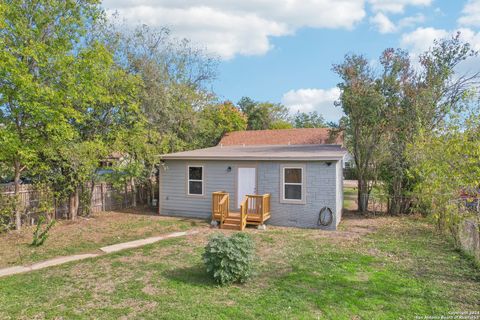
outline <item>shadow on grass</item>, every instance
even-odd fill
[[[156,209],[148,206],[138,206],[134,208],[128,208],[113,210],[114,212],[142,216],[147,216],[158,217],[171,218],[170,222],[173,224],[178,222],[182,222],[189,225],[193,227],[205,225],[209,225],[209,219],[204,219],[187,217],[177,216],[173,216],[159,215]],[[169,220],[164,220],[167,221]]]
[[[136,207],[123,208],[112,210],[110,211],[112,211],[120,213],[125,213],[137,215],[156,216],[158,216],[157,209],[149,206],[147,205],[139,205]]]
[[[207,273],[203,264],[196,264],[196,265],[164,271],[163,274],[165,277],[173,281],[180,282],[190,285],[194,286],[203,287],[214,287],[218,285],[210,277]]]
[[[343,209],[342,215],[342,219],[345,220],[366,220],[378,218],[385,217],[385,215],[378,214],[374,216],[372,215],[366,215],[356,210]]]

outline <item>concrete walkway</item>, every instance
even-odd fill
[[[42,269],[53,266],[64,264],[69,262],[87,259],[105,255],[111,253],[143,246],[167,239],[196,234],[199,231],[192,230],[194,231],[176,232],[160,236],[137,240],[108,246],[100,248],[101,253],[92,253],[73,255],[71,256],[59,257],[36,263],[28,266],[17,266],[0,269],[0,277],[2,277]]]

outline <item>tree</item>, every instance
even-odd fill
[[[227,132],[246,130],[247,124],[247,117],[240,111],[229,101],[226,101],[221,104],[218,104],[205,107],[200,113],[200,132],[201,140],[199,141],[200,147],[208,147],[216,145]]]
[[[124,28],[116,21],[112,24],[105,24],[99,31],[99,36],[109,47],[119,65],[131,75],[137,76],[141,81],[139,96],[139,107],[144,123],[143,128],[137,128],[134,134],[126,134],[123,138],[126,142],[116,143],[117,149],[126,155],[125,162],[117,170],[127,174],[132,185],[143,184],[149,189],[150,200],[154,198],[154,184],[159,154],[194,148],[204,142],[199,141],[202,128],[200,118],[203,108],[210,106],[215,98],[207,88],[207,84],[216,76],[216,61],[202,51],[194,48],[189,41],[172,39],[167,28],[157,30],[151,29],[147,26],[141,26],[134,29]],[[127,176],[122,175],[122,180]]]
[[[136,75],[142,79],[143,85],[140,95],[140,109],[145,118],[147,130],[158,132],[160,141],[154,141],[157,145],[162,146],[162,152],[169,152],[187,149],[195,145],[198,111],[212,103],[214,97],[206,87],[215,78],[217,61],[201,50],[194,48],[187,39],[177,40],[170,36],[170,31],[165,28],[158,30],[152,29],[144,25],[138,27],[133,30],[121,26],[117,21],[112,24],[104,26],[103,37],[108,42],[117,62],[123,66],[129,73]]]
[[[385,138],[389,141],[385,144],[387,153],[386,160],[382,163],[382,179],[390,197],[388,211],[392,214],[397,214],[408,211],[410,195],[407,194],[413,183],[407,173],[408,165],[406,158],[406,149],[407,143],[411,142],[418,129],[418,119],[415,107],[415,98],[416,76],[414,70],[411,66],[408,52],[401,50],[386,49],[381,56],[380,62],[383,67],[383,72],[379,80],[381,83],[381,91],[385,101],[385,118],[386,122],[385,133]]]
[[[79,79],[89,79],[73,71],[72,65],[77,65],[77,57],[82,54],[82,40],[91,24],[102,14],[97,1],[81,1],[51,1],[47,2],[11,1],[2,4],[1,17],[2,28],[0,32],[0,44],[3,48],[0,53],[0,138],[2,148],[0,160],[10,165],[14,174],[15,197],[18,197],[20,182],[24,172],[38,163],[40,151],[45,151],[53,145],[58,146],[73,139],[76,134],[71,121],[81,122],[82,115],[74,106],[77,100],[87,99],[88,91],[82,91],[74,82]],[[21,229],[21,212],[17,206],[15,212],[16,228]]]
[[[291,122],[284,120],[276,120],[270,124],[269,129],[277,130],[278,129],[289,129],[293,128],[293,125],[291,123]]]
[[[462,191],[473,199],[479,198],[480,186],[480,119],[478,106],[473,108],[470,95],[467,99],[470,109],[467,115],[453,114],[446,123],[435,131],[420,130],[414,143],[408,145],[407,151],[411,175],[415,176],[417,182],[414,188],[418,198],[418,208],[427,213],[431,213],[434,220],[440,230],[450,232],[454,239],[458,241],[458,226],[460,221],[474,212],[467,212],[460,198]]]
[[[125,145],[145,123],[138,110],[138,90],[140,86],[140,81],[136,76],[130,75],[116,65],[111,54],[105,47],[101,46],[88,54],[89,60],[76,59],[80,63],[88,63],[88,70],[82,71],[82,76],[89,80],[84,83],[77,83],[78,87],[89,93],[87,101],[77,100],[73,106],[82,116],[81,122],[72,122],[72,126],[76,133],[74,138],[59,147],[51,146],[52,153],[47,155],[43,151],[44,161],[52,164],[46,173],[58,197],[63,198],[68,197],[70,202],[69,215],[72,220],[78,215],[80,192],[84,195],[84,208],[89,207],[100,160],[104,159],[115,150],[119,144]],[[88,181],[91,185],[91,189],[86,191],[85,186]],[[52,177],[59,178],[52,181]],[[56,171],[56,175],[51,174]]]
[[[237,104],[239,109],[247,116],[248,119],[247,130],[257,130],[274,129],[274,127],[278,127],[280,123],[284,123],[279,127],[283,127],[286,122],[288,122],[288,117],[289,113],[287,108],[281,104],[277,104],[268,102],[257,102],[247,97],[242,97]]]
[[[315,111],[309,113],[301,112],[298,111],[294,116],[292,121],[295,128],[322,128],[327,127],[325,120],[322,115]]]
[[[382,151],[381,144],[384,135],[385,121],[384,98],[381,93],[379,84],[371,67],[364,56],[354,55],[345,55],[345,60],[342,64],[334,65],[333,69],[343,80],[338,85],[341,91],[340,100],[336,103],[341,106],[346,116],[342,121],[346,138],[346,144],[354,159],[358,182],[358,197],[359,211],[364,212],[368,209],[369,196],[378,173],[378,160]]]
[[[463,100],[478,78],[478,73],[468,76],[454,74],[456,66],[469,57],[476,55],[468,43],[462,43],[458,34],[452,38],[435,41],[433,47],[421,56],[419,68],[412,68],[409,53],[402,50],[386,49],[380,58],[382,69],[380,75],[374,72],[363,57],[354,55],[347,56],[344,63],[333,67],[334,71],[340,75],[343,81],[339,86],[342,91],[340,102],[346,115],[344,123],[347,143],[354,157],[359,181],[359,210],[366,210],[368,195],[370,189],[366,180],[375,179],[381,176],[383,185],[389,196],[389,212],[393,215],[409,211],[411,194],[416,184],[415,177],[409,174],[410,164],[408,160],[407,146],[414,143],[420,131],[436,131],[451,114],[461,110]],[[363,191],[366,196],[360,196]]]
[[[469,57],[476,55],[468,43],[461,43],[460,38],[460,33],[449,39],[436,40],[433,47],[420,56],[420,67],[416,71],[411,65],[410,58],[407,51],[389,49],[385,50],[380,60],[383,67],[383,73],[380,78],[383,95],[386,103],[385,114],[387,125],[386,131],[388,143],[387,150],[388,157],[385,162],[382,178],[390,198],[389,205],[389,213],[396,214],[407,212],[409,208],[411,195],[416,183],[409,174],[410,164],[408,160],[407,145],[414,143],[417,136],[421,130],[434,131],[441,127],[446,118],[453,113],[461,109],[463,99],[467,94],[478,77],[478,73],[469,76],[459,75],[455,73],[456,66]]]

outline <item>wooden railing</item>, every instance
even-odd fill
[[[240,230],[244,230],[246,226],[247,222],[248,210],[248,196],[241,202],[240,207]]]
[[[262,220],[264,220],[264,217],[268,216],[269,218],[270,214],[270,201],[271,195],[269,194],[264,194],[262,199],[263,203]]]
[[[225,208],[220,208],[220,203],[226,195],[228,199],[228,193],[222,191],[212,192],[212,220],[217,220],[217,221],[221,220],[222,216],[221,209],[225,210],[223,209]],[[228,211],[228,207],[227,205],[227,209]],[[228,201],[229,203],[229,198]]]
[[[262,222],[269,218],[270,212],[270,194],[265,194],[261,195],[248,195],[246,196],[248,201],[248,208],[247,210],[248,214],[253,214],[258,215],[262,218],[261,219]]]
[[[224,194],[221,199],[218,203],[218,209],[220,216],[220,227],[222,227],[224,220],[228,217],[229,209],[229,196],[228,194]]]
[[[225,225],[226,227],[231,229],[233,225],[237,225],[238,229],[243,230],[247,224],[258,225],[264,224],[264,222],[270,218],[270,194],[258,195],[246,195],[240,205],[240,212],[230,212],[230,203],[229,194],[221,191],[212,192],[212,220],[218,221],[221,229]]]

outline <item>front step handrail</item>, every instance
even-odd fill
[[[245,228],[247,223],[247,217],[248,201],[248,197],[245,197],[243,201],[241,202],[240,207],[240,229],[242,232]]]
[[[216,191],[212,193],[212,215],[211,219],[214,220],[221,220],[219,204],[225,195],[230,195],[226,192],[222,191]]]
[[[228,217],[229,209],[229,194],[227,193],[225,194],[224,194],[218,204],[218,210],[220,213],[220,229],[223,225],[224,220]]]

